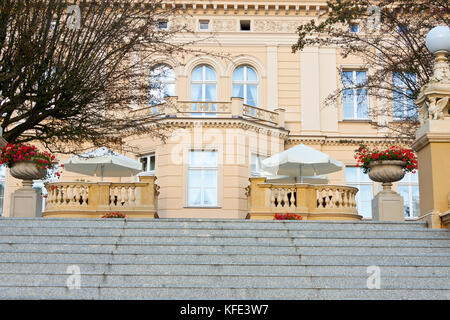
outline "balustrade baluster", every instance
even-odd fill
[[[78,185],[76,185],[74,186],[75,194],[74,199],[75,203],[74,204],[78,206],[79,204],[80,206],[80,187],[82,186]]]
[[[74,201],[74,186],[72,185],[68,185],[67,190],[68,188],[68,205],[73,205]]]
[[[119,191],[117,187],[113,187],[111,188],[113,193],[112,200],[112,201],[111,205],[115,206],[119,206],[119,194],[118,190]]]
[[[126,186],[122,188],[124,188],[124,205],[122,206],[127,206],[128,208],[129,204],[130,194],[129,195],[130,189],[128,186]]]
[[[271,188],[270,191],[271,191],[270,202],[270,207],[276,207],[275,200],[276,202],[276,188]]]
[[[328,188],[323,191],[325,191],[324,195],[325,193],[325,208],[329,208],[330,207],[329,188]]]
[[[134,206],[136,205],[136,197],[135,193],[136,191],[136,187],[137,186],[133,185],[130,187],[131,193],[131,205]]]
[[[288,190],[284,188],[282,189],[283,191],[283,206],[284,208],[288,208],[289,207]]]
[[[59,186],[58,188],[59,196],[59,204],[63,205],[65,204],[64,201],[64,188],[63,186]]]
[[[119,200],[118,201],[118,206],[120,206],[124,205],[124,191],[123,189],[125,188],[121,187],[118,187],[119,193],[119,197],[117,197],[121,199]]]

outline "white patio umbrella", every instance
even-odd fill
[[[66,170],[82,174],[101,177],[101,181],[103,181],[103,177],[127,177],[132,176],[142,171],[142,164],[139,162],[117,153],[105,147],[104,147],[85,153],[74,156],[67,161],[64,165]]]
[[[287,150],[272,156],[262,161],[262,169],[274,175],[287,175],[291,177],[300,177],[300,182],[303,182],[305,176],[315,176],[340,171],[343,167],[342,163],[332,158],[328,155],[324,153],[307,146],[301,144]]]

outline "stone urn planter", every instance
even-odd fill
[[[375,162],[376,161],[372,162],[368,165],[370,169],[368,173],[370,179],[377,182],[381,182],[384,190],[391,190],[392,183],[400,180],[404,177],[405,173],[403,169],[407,165],[405,165],[404,161],[398,160],[384,160],[379,163]]]
[[[14,162],[10,168],[10,173],[14,178],[21,179],[23,187],[31,187],[33,183],[33,180],[40,180],[46,176],[47,171],[42,169],[37,169],[35,163],[31,161],[22,161],[18,162]]]

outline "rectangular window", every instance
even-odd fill
[[[48,192],[46,189],[44,184],[42,180],[34,180],[33,183],[32,188],[37,189],[43,197],[42,198],[42,212],[44,212],[46,204],[46,197],[48,196]]]
[[[261,162],[268,157],[264,156],[263,156],[253,153],[251,155],[250,174],[253,177],[258,177],[262,176],[263,172]]]
[[[359,30],[359,26],[355,24],[351,24],[353,25],[350,25],[349,29],[351,33],[357,33]]]
[[[417,119],[418,115],[418,107],[415,105],[411,90],[416,81],[416,75],[412,73],[402,73],[394,72],[392,76],[393,90],[393,120]]]
[[[403,179],[398,182],[398,193],[403,197],[404,203],[405,214],[405,218],[412,218],[420,216],[419,196],[418,173],[416,172],[415,174],[411,173],[406,173]]]
[[[163,30],[168,30],[168,21],[164,20],[160,20],[159,22],[158,20],[158,29]]]
[[[240,23],[240,31],[250,31],[251,29],[251,24],[250,20],[241,20]]]
[[[345,71],[342,73],[343,95],[343,107],[344,119],[361,119],[368,120],[368,99],[367,88],[365,87],[367,80],[366,71],[360,71],[354,70],[352,71]]]
[[[6,171],[6,167],[7,166],[4,165],[0,166],[0,216],[4,215],[3,214],[4,197],[5,183]]]
[[[368,174],[364,174],[362,168],[354,167],[346,167],[345,170],[346,180],[346,184],[353,187],[357,187],[359,190],[355,197],[356,201],[358,213],[365,218],[372,218],[372,210],[371,204],[373,196],[373,183],[368,176]]]
[[[399,25],[397,28],[399,34],[402,34],[407,32],[408,30],[407,26],[405,25]]]
[[[209,20],[200,20],[199,23],[199,30],[209,30]]]
[[[189,153],[188,182],[188,206],[197,206],[201,207],[216,206],[218,205],[217,186],[218,185],[217,178],[218,170],[217,151],[213,150],[191,150]]]
[[[148,173],[154,173],[155,169],[155,164],[156,158],[154,153],[148,155],[140,157],[139,160],[141,162],[142,166],[142,171]]]

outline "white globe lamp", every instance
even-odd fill
[[[429,50],[434,53],[441,51],[445,51],[450,52],[450,27],[446,26],[437,26],[429,31],[426,37],[426,45]]]

